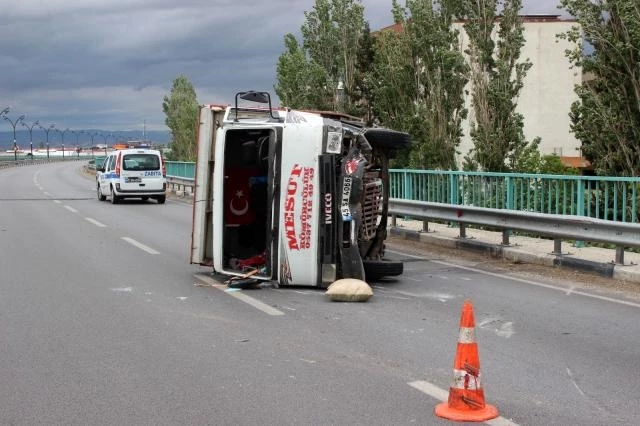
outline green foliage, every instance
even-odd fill
[[[406,8],[400,7],[397,2],[393,2],[394,20],[403,27],[400,32],[386,31],[377,36],[372,81],[376,83],[372,87],[375,116],[383,125],[410,133],[414,142],[414,146],[408,158],[408,165],[415,168],[456,169],[455,154],[462,135],[461,122],[466,116],[463,94],[468,70],[459,47],[459,34],[452,26],[452,19],[457,5],[455,1],[439,0],[406,0]]]
[[[475,170],[479,168],[486,171],[501,172],[518,170],[521,156],[528,156],[531,152],[523,132],[523,116],[516,111],[517,101],[526,74],[533,64],[527,59],[520,62],[520,51],[525,42],[523,33],[524,29],[519,13],[522,7],[522,0],[482,0],[462,0],[462,6],[458,11],[459,17],[465,19],[464,27],[469,38],[468,52],[471,65],[472,99],[473,112],[471,136],[475,146],[465,158],[464,169]],[[497,20],[498,5],[502,6],[501,15]],[[533,141],[536,148],[540,141]]]
[[[164,95],[163,106],[163,110],[166,116],[165,122],[171,132],[171,141],[170,146],[171,150],[168,156],[170,160],[179,161],[195,161],[196,155],[196,126],[199,107],[193,86],[186,76],[180,75],[173,82],[171,92],[169,96]]]
[[[365,27],[364,16],[364,8],[359,0],[316,0],[313,10],[304,13],[306,20],[301,29],[303,40],[301,47],[292,34],[285,36],[286,51],[281,55],[278,62],[276,92],[286,106],[299,108],[322,109],[330,109],[338,111],[352,111],[356,109],[356,100],[353,95],[357,90],[357,59]],[[343,91],[344,96],[340,96],[339,89]]]
[[[322,110],[331,108],[328,102],[333,94],[328,88],[329,75],[318,63],[307,60],[305,52],[292,34],[286,34],[285,39],[285,44],[287,51],[280,56],[277,67],[278,82],[275,87],[276,92],[283,104],[291,108],[304,109],[317,109]]]
[[[575,43],[575,48],[566,52],[567,56],[575,66],[582,67],[583,73],[590,79],[576,88],[579,99],[571,109],[572,130],[583,145],[583,154],[590,160],[599,175],[637,176],[640,172],[640,85],[640,11],[637,0],[612,0],[595,2],[590,0],[562,0],[561,5],[576,18],[578,25],[560,36]],[[582,39],[594,48],[592,53],[585,52],[582,45]]]

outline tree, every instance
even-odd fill
[[[163,106],[163,110],[166,116],[165,122],[171,132],[171,141],[169,159],[177,161],[195,161],[196,155],[196,132],[195,132],[198,115],[199,106],[197,100],[195,91],[191,83],[186,76],[180,75],[173,82],[171,92],[169,96],[164,95]]]
[[[518,97],[526,74],[533,64],[527,59],[520,62],[520,53],[525,41],[523,33],[524,29],[519,13],[522,7],[522,0],[463,0],[459,15],[465,22],[464,28],[469,39],[468,53],[471,69],[471,92],[473,113],[471,132],[474,147],[465,158],[465,169],[475,169],[480,168],[486,171],[499,172],[520,170],[519,161],[531,155],[531,150],[536,150],[540,141],[538,137],[531,142],[526,141],[523,130],[523,116],[516,111]],[[497,16],[499,4],[502,6],[502,16]]]
[[[572,130],[578,139],[582,141],[583,154],[590,160],[597,174],[625,176],[638,176],[640,171],[640,70],[640,11],[637,0],[562,0],[560,5],[576,18],[578,25],[561,36],[575,43],[575,48],[566,54],[574,65],[581,67],[585,76],[589,76],[589,80],[575,89],[579,99],[573,104],[571,112]],[[583,40],[593,48],[589,53],[583,47]]]
[[[328,101],[332,96],[332,92],[326,89],[329,81],[328,73],[317,63],[313,61],[308,61],[304,50],[292,34],[287,34],[284,39],[287,51],[279,57],[277,68],[278,82],[274,88],[282,103],[288,107],[302,109],[316,109],[323,110],[332,107]]]
[[[462,135],[461,124],[467,112],[464,106],[464,88],[467,82],[468,68],[459,47],[459,32],[452,27],[454,13],[458,7],[458,0],[407,0],[405,9],[394,0],[393,4],[394,18],[399,31],[386,31],[377,36],[374,76],[374,111],[382,124],[410,133],[415,143],[410,156],[410,166],[420,168],[456,169],[455,154]]]
[[[360,41],[365,27],[364,16],[364,8],[359,0],[316,0],[313,10],[304,13],[306,20],[301,29],[303,39],[302,48],[291,33],[285,36],[285,46],[288,50],[280,56],[277,74],[276,93],[285,95],[281,99],[286,105],[289,100],[319,101],[319,105],[309,105],[308,108],[326,109],[327,104],[333,110],[353,110],[355,103],[349,94],[355,92],[356,64]],[[338,91],[341,82],[346,96],[343,103],[339,102]],[[304,94],[293,95],[292,89],[304,92]],[[295,85],[290,83],[290,79],[296,81]]]

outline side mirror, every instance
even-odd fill
[[[102,172],[106,171],[105,170],[103,166],[98,166],[97,168],[96,166],[96,171]]]

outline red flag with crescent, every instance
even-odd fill
[[[257,168],[234,168],[232,169],[227,169],[225,173],[224,198],[225,204],[225,225],[242,225],[252,223],[255,219],[255,212],[251,210],[251,184],[250,179],[258,174]]]

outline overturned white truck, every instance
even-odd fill
[[[398,151],[411,145],[408,134],[387,129],[367,127],[353,117],[332,113],[273,109],[268,92],[247,91],[236,94],[234,106],[206,105],[200,111],[197,138],[198,145],[194,194],[191,263],[213,266],[214,272],[236,279],[271,281],[281,286],[294,285],[326,287],[339,278],[353,278],[370,281],[403,273],[403,263],[384,260],[384,242],[386,237],[389,190],[388,160]]]

